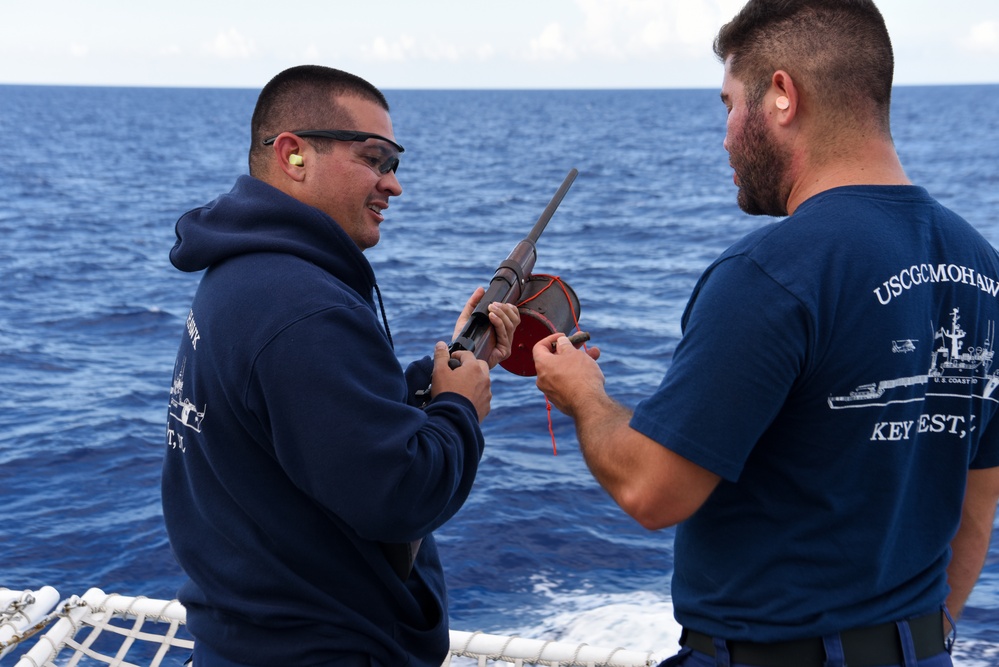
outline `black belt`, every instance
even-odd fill
[[[770,643],[759,643],[744,641],[726,641],[732,663],[751,665],[755,667],[821,667],[827,659],[822,638],[807,639]],[[900,637],[895,622],[844,631],[840,633],[846,664],[852,667],[873,667],[896,664],[901,665],[904,661]],[[942,615],[939,611],[928,615],[908,620],[917,660],[924,660],[946,651]],[[712,637],[684,628],[680,640],[681,645],[711,656],[716,655]]]

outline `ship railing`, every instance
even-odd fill
[[[193,651],[194,641],[186,631],[186,610],[178,600],[166,600],[108,594],[98,588],[91,588],[82,596],[73,596],[61,601],[55,588],[45,587],[36,591],[14,591],[0,587],[0,663],[6,654],[19,659],[12,667],[56,667],[82,665],[104,665],[122,667],[173,665],[185,662]],[[569,642],[552,641],[452,630],[450,634],[450,650],[441,667],[543,665],[553,667],[650,667],[658,662],[652,653],[615,648],[610,649]],[[29,638],[34,643],[25,651]]]

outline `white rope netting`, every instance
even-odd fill
[[[43,629],[47,623],[49,613],[59,600],[59,595],[57,590],[47,586],[36,591],[30,590],[13,590],[0,587],[0,658],[12,651],[16,645]]]
[[[442,667],[456,666],[460,663],[452,660],[457,657],[473,658],[479,667],[484,667],[491,663],[508,663],[516,667],[523,665],[542,665],[548,667],[650,667],[658,662],[652,653],[639,652],[620,648],[609,649],[574,643],[538,640],[499,635],[492,635],[479,632],[471,633],[452,630],[450,634],[450,652]]]
[[[193,650],[193,642],[182,630],[186,620],[186,611],[179,602],[107,594],[93,587],[81,598],[73,597],[61,604],[54,614],[58,619],[17,662],[14,667],[68,667],[102,665],[113,667],[159,667],[169,653],[172,659],[170,664],[180,664]]]
[[[38,591],[11,591],[0,587],[0,657],[33,635],[34,644],[12,667],[156,667],[182,664],[192,652],[194,643],[185,630],[186,610],[179,602],[108,594],[97,588],[90,589],[81,597],[74,596],[58,604],[58,592],[47,587]],[[451,630],[450,651],[441,667],[504,665],[541,665],[547,667],[650,667],[656,663],[653,654],[617,648],[609,649],[577,644]]]

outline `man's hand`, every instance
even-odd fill
[[[538,342],[532,350],[537,372],[536,385],[560,411],[569,416],[575,416],[576,408],[599,396],[605,396],[604,387],[604,375],[595,361],[600,355],[599,348],[590,346],[584,351],[576,349],[564,334],[558,333],[547,337]]]
[[[520,316],[519,309],[513,304],[494,303],[488,305],[488,318],[495,331],[495,346],[487,361],[489,368],[493,368],[508,357],[512,351],[512,344],[514,333],[520,322]],[[485,293],[485,288],[478,287],[468,300],[459,316],[453,333],[452,340],[458,337],[476,307]]]
[[[490,411],[491,397],[491,385],[488,365],[485,361],[476,359],[473,353],[466,351],[459,351],[450,356],[447,343],[437,341],[434,352],[434,367],[432,377],[431,394],[432,398],[443,392],[453,392],[468,398],[473,404],[476,410],[480,424]],[[449,367],[448,362],[451,356],[459,360],[462,364],[453,370]]]
[[[649,530],[657,530],[687,519],[704,503],[720,481],[719,476],[678,455],[671,450],[630,427],[632,412],[609,397],[604,391],[604,376],[595,361],[600,350],[591,347],[586,352],[575,349],[571,341],[562,334],[555,334],[539,341],[532,350],[538,373],[537,385],[560,411],[573,418],[581,451],[592,474],[623,510]]]

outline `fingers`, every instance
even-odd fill
[[[516,330],[520,323],[521,319],[519,310],[515,305],[508,303],[501,303],[495,302],[488,305],[490,321],[496,332],[498,345],[508,347],[513,339]]]
[[[451,363],[451,368],[453,369],[467,364],[480,362],[471,351],[463,350],[458,350],[451,354],[450,362],[458,362],[456,363]],[[485,363],[484,361],[480,363]]]
[[[575,334],[569,338],[561,333],[556,333],[543,338],[534,345],[532,353],[537,371],[539,376],[546,374],[560,365],[564,368],[569,368],[562,363],[563,358],[567,362],[579,358],[572,356],[584,343],[584,338],[588,338],[587,334]],[[596,361],[600,356],[600,349],[590,345],[583,351],[591,360]]]
[[[559,341],[564,341],[564,345],[569,345],[571,348],[571,344],[563,333],[555,333],[543,338],[534,345],[532,352],[535,359],[546,354],[553,354],[557,353]]]
[[[434,370],[431,391],[432,398],[444,392],[452,392],[465,396],[473,405],[480,423],[490,411],[491,387],[489,369],[485,361],[477,359],[471,351],[459,350],[449,355],[447,346],[439,342],[434,349]]]
[[[442,364],[447,364],[450,358],[450,354],[448,350],[448,345],[442,341],[438,341],[435,345],[433,359],[435,367]]]
[[[546,341],[551,341],[549,344],[551,351],[557,354],[564,351],[576,349],[586,341],[574,336],[568,337],[562,333],[558,333],[548,337],[547,336]]]
[[[519,324],[521,319],[519,309],[517,306],[511,303],[506,303],[492,302],[488,307],[490,320],[497,329],[506,329],[510,331],[515,330]]]
[[[460,334],[465,325],[471,317],[473,312],[485,293],[485,289],[480,286],[474,290],[464,306],[457,319],[452,337],[452,340],[456,339]]]
[[[485,293],[485,289],[480,286],[475,289],[463,308],[461,315],[465,317],[469,317],[476,307]]]

